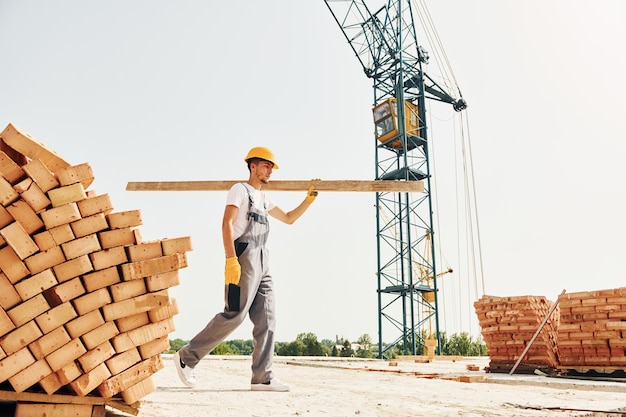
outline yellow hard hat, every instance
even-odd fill
[[[269,161],[269,162],[273,163],[273,169],[280,169],[276,162],[274,154],[269,148],[263,147],[253,147],[248,153],[244,159],[246,163],[253,158],[257,158]]]

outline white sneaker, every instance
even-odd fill
[[[274,378],[269,381],[270,382],[262,383],[251,384],[251,391],[266,391],[285,392],[290,391],[290,387],[278,379]]]
[[[193,372],[193,368],[185,365],[181,359],[178,350],[173,356],[173,360],[179,377],[183,384],[190,388],[194,388],[196,384],[196,380]]]

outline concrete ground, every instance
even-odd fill
[[[403,360],[393,367],[388,361],[374,360],[349,360],[333,358],[276,357],[274,369],[277,377],[292,386],[292,391],[284,393],[250,391],[250,357],[207,356],[194,371],[199,384],[193,389],[185,388],[178,378],[170,355],[164,355],[165,368],[152,376],[157,387],[156,391],[142,398],[138,417],[278,416],[486,416],[626,416],[626,396],[626,382],[588,381],[532,375],[510,375],[484,372],[490,358],[459,358],[455,360],[437,359],[427,363],[418,363],[414,360]],[[471,382],[458,382],[462,379]]]

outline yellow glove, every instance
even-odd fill
[[[305,199],[306,202],[311,203],[315,200],[318,194],[318,192],[319,191],[315,190],[315,186],[310,186],[307,192]]]
[[[225,281],[226,285],[231,284],[238,285],[240,280],[241,272],[241,268],[237,257],[226,258],[225,271]]]

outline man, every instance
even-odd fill
[[[255,147],[250,150],[244,159],[248,166],[249,178],[246,183],[237,183],[228,192],[222,224],[223,243],[226,257],[225,274],[225,307],[223,312],[219,313],[185,346],[175,353],[173,359],[181,381],[188,387],[195,387],[196,381],[192,369],[208,354],[240,325],[248,313],[253,325],[254,350],[252,357],[252,368],[251,389],[258,391],[289,391],[290,387],[273,376],[272,369],[274,352],[275,304],[272,279],[268,265],[268,253],[265,245],[269,231],[268,215],[287,224],[292,224],[307,210],[318,194],[314,187],[310,187],[303,202],[289,212],[282,211],[261,189],[269,182],[273,169],[278,169],[274,155],[267,147]]]

